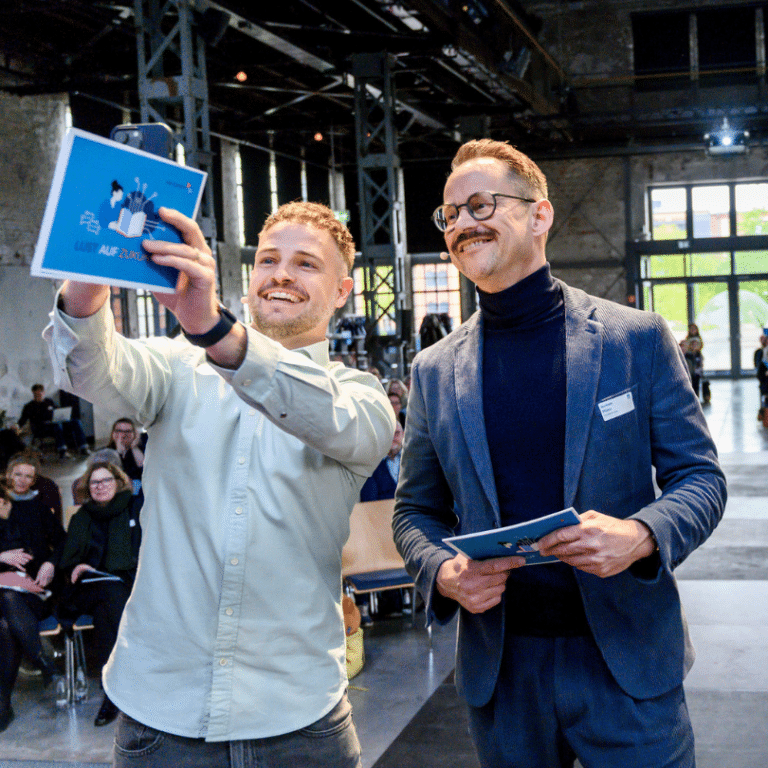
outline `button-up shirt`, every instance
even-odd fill
[[[130,416],[146,426],[149,434],[143,480],[145,503],[141,513],[143,539],[135,585],[122,618],[118,638],[104,673],[105,691],[121,710],[142,723],[170,733],[214,741],[266,737],[294,731],[319,719],[338,703],[346,686],[345,642],[341,606],[341,552],[349,532],[349,514],[364,481],[390,447],[395,417],[379,383],[369,374],[330,363],[326,341],[293,352],[249,327],[245,362],[235,371],[214,366],[203,351],[182,339],[129,340],[116,333],[108,305],[89,318],[74,319],[55,309],[45,331],[58,385],[100,405],[116,418]]]

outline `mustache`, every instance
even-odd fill
[[[267,279],[257,290],[257,294],[260,298],[264,298],[269,291],[276,290],[283,290],[294,294],[305,300],[309,298],[305,290],[295,283],[279,283],[271,279]]]
[[[451,248],[454,249],[462,243],[475,237],[490,236],[495,238],[495,234],[492,232],[483,228],[474,228],[474,229],[461,232],[453,243]]]

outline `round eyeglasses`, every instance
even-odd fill
[[[90,480],[89,485],[91,488],[106,487],[112,483],[116,482],[116,478],[112,477],[102,479]]]
[[[443,232],[455,225],[459,216],[460,208],[466,207],[471,217],[477,221],[485,221],[494,215],[497,205],[497,198],[501,197],[517,200],[533,204],[536,200],[507,194],[484,191],[473,193],[464,204],[444,204],[438,207],[432,214],[432,219],[438,229]]]

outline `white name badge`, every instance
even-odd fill
[[[626,392],[599,403],[598,404],[602,417],[606,422],[634,410],[634,404],[633,397],[631,392]]]

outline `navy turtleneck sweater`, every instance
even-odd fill
[[[487,438],[503,525],[511,525],[563,509],[565,425],[566,402],[565,315],[562,291],[551,276],[548,264],[531,275],[503,291],[491,294],[478,291],[483,321],[483,404]],[[511,572],[506,586],[507,630],[512,635],[555,636],[588,634],[589,630],[572,567],[558,563],[527,567]]]

